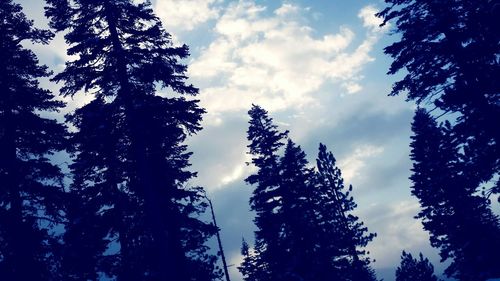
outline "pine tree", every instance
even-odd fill
[[[317,160],[316,187],[316,194],[314,197],[316,201],[317,218],[321,222],[318,231],[319,239],[321,246],[318,250],[318,256],[322,257],[323,268],[332,274],[338,274],[339,280],[376,280],[374,272],[370,267],[370,259],[364,256],[367,252],[363,249],[376,235],[373,233],[368,233],[368,230],[358,218],[351,213],[358,207],[350,193],[353,187],[345,188],[340,169],[336,165],[336,160],[331,152],[328,152],[325,145],[320,144]]]
[[[50,76],[47,67],[40,65],[34,53],[22,46],[27,42],[46,44],[52,37],[51,32],[33,27],[33,22],[27,19],[22,10],[21,6],[9,0],[5,0],[0,2],[0,68],[0,223],[0,275],[2,280],[54,280],[57,261],[54,250],[57,246],[57,239],[52,232],[52,227],[62,222],[61,204],[64,192],[62,184],[63,176],[59,168],[50,161],[49,156],[64,147],[65,127],[54,120],[44,117],[46,112],[56,111],[64,105],[55,99],[51,92],[40,87],[38,79]]]
[[[414,258],[411,254],[404,251],[402,253],[400,266],[396,270],[396,281],[438,281],[437,277],[434,274],[434,268],[427,258],[423,257],[422,253],[419,254],[419,259]]]
[[[413,193],[421,200],[423,210],[418,216],[424,219],[424,225],[431,234],[431,244],[441,249],[441,258],[455,260],[446,272],[463,280],[482,280],[487,276],[500,275],[494,268],[499,268],[498,249],[498,218],[492,215],[490,208],[489,195],[500,192],[500,131],[495,121],[500,119],[500,96],[498,75],[500,71],[499,57],[500,49],[498,44],[500,37],[498,30],[500,6],[496,1],[475,1],[455,0],[451,1],[395,0],[385,0],[389,6],[377,15],[384,17],[384,23],[393,22],[395,34],[400,35],[398,41],[385,48],[385,52],[394,59],[388,74],[394,74],[401,70],[406,72],[404,78],[394,84],[391,95],[406,94],[409,100],[415,100],[419,105],[433,107],[432,111],[435,117],[447,120],[445,125],[439,126],[429,117],[430,113],[417,112],[414,122],[413,158],[416,163],[413,177],[414,185]],[[482,240],[491,242],[491,248],[481,243],[474,233],[479,231],[487,236]],[[425,141],[425,135],[432,138]],[[432,156],[425,157],[426,152]]]
[[[160,20],[153,15],[149,2],[137,4],[130,0],[96,1],[82,0],[47,0],[46,12],[54,29],[67,32],[65,39],[69,46],[68,55],[78,55],[76,59],[67,63],[64,71],[56,75],[54,80],[64,82],[61,93],[71,96],[82,90],[94,95],[95,100],[78,110],[68,118],[79,131],[72,137],[75,145],[73,171],[75,179],[72,188],[75,199],[80,201],[73,212],[71,227],[66,236],[68,245],[74,245],[75,249],[68,249],[68,275],[81,278],[83,271],[91,275],[99,272],[125,280],[212,280],[221,274],[214,269],[215,257],[208,254],[204,243],[215,231],[213,226],[198,219],[198,215],[206,208],[200,188],[187,188],[185,183],[196,174],[187,170],[190,154],[182,143],[188,136],[200,130],[200,120],[204,110],[198,107],[197,100],[187,100],[181,95],[196,95],[198,90],[185,82],[186,67],[178,61],[188,56],[188,46],[174,47],[167,32],[162,28]],[[178,95],[174,97],[161,97],[156,92],[157,86],[169,88]],[[85,268],[71,268],[74,264],[88,261],[92,265]],[[78,229],[88,229],[87,236],[77,236]],[[117,249],[114,254],[108,251],[108,247]],[[79,251],[86,251],[87,255],[79,256]]]
[[[251,266],[245,268],[245,262],[240,270],[244,275],[247,271],[249,273],[244,276],[245,280],[266,281],[274,280],[277,269],[277,263],[279,252],[278,248],[279,242],[279,230],[280,224],[278,210],[280,206],[278,195],[277,193],[280,187],[279,172],[279,158],[278,151],[283,145],[288,133],[278,131],[277,127],[264,109],[253,104],[248,113],[250,117],[249,128],[247,131],[247,136],[250,143],[248,146],[249,152],[253,157],[252,162],[258,169],[257,173],[249,176],[245,181],[250,184],[257,185],[250,200],[251,209],[257,213],[254,221],[257,227],[255,234],[255,241],[252,259],[255,263]],[[247,259],[246,264],[249,265],[250,261]]]
[[[258,227],[256,233],[254,250],[250,251],[247,244],[243,241],[242,253],[245,258],[240,270],[247,280],[312,280],[310,262],[313,256],[313,242],[311,228],[313,216],[309,180],[312,171],[306,167],[308,163],[304,152],[292,141],[288,140],[282,157],[278,156],[278,152],[288,132],[279,132],[266,111],[259,107],[254,105],[249,112],[251,118],[248,133],[250,144],[250,152],[254,155],[253,162],[259,169],[257,173],[247,178],[247,182],[253,183],[257,185],[251,199],[252,209],[258,211],[255,220]]]
[[[256,186],[251,199],[251,208],[256,211],[255,222],[258,228],[255,234],[255,244],[252,250],[244,240],[242,247],[243,263],[239,268],[246,281],[283,280],[297,280],[318,281],[327,279],[348,281],[375,280],[375,276],[363,249],[375,235],[368,233],[362,222],[350,213],[357,207],[352,198],[345,190],[339,168],[335,168],[335,160],[332,154],[326,152],[326,147],[321,144],[317,174],[309,166],[305,153],[289,138],[281,157],[279,151],[288,132],[280,133],[265,110],[254,105],[249,112],[251,118],[248,134],[250,152],[253,156],[252,161],[257,168],[257,172],[247,178],[247,182]]]
[[[120,126],[115,125],[117,117],[116,110],[112,104],[107,104],[101,99],[97,99],[77,110],[66,119],[80,130],[72,134],[69,150],[75,157],[73,162],[70,166],[73,176],[73,182],[70,187],[70,191],[66,211],[68,223],[64,234],[64,238],[62,275],[68,280],[99,280],[99,273],[105,272],[113,276],[113,267],[119,266],[119,255],[111,254],[106,257],[102,256],[113,239],[119,238],[123,239],[122,235],[117,237],[116,232],[124,232],[123,228],[130,228],[133,223],[129,217],[117,212],[130,203],[127,195],[117,181],[123,177],[123,163],[118,160],[119,156],[123,157],[123,152],[118,149],[120,143],[118,133]],[[116,208],[110,207],[116,204]],[[131,264],[128,268],[134,268]],[[110,233],[112,227],[114,232]],[[124,244],[122,240],[120,245]]]
[[[385,48],[385,53],[391,56],[394,60],[389,70],[389,74],[394,74],[401,70],[406,72],[404,78],[394,84],[391,95],[406,94],[409,100],[415,100],[418,104],[435,106],[438,115],[444,115],[451,123],[456,138],[468,152],[467,159],[468,164],[462,172],[475,177],[477,190],[487,183],[488,193],[500,193],[500,187],[500,131],[494,120],[500,120],[500,82],[497,78],[500,72],[500,64],[498,58],[500,53],[498,28],[499,24],[500,6],[497,1],[486,0],[480,1],[455,0],[451,1],[395,0],[385,0],[389,7],[377,14],[384,18],[384,23],[393,22],[395,34],[400,34],[398,41]]]
[[[278,194],[280,201],[280,206],[277,212],[280,217],[279,244],[280,256],[277,256],[280,265],[280,269],[277,275],[277,280],[318,280],[323,279],[312,270],[313,262],[315,257],[314,253],[315,247],[318,242],[315,238],[314,228],[316,221],[313,203],[313,187],[311,183],[312,169],[307,167],[308,163],[306,159],[306,154],[290,138],[287,142],[284,153],[279,162],[280,175],[279,173],[280,183]]]
[[[463,173],[464,165],[462,158],[463,149],[457,143],[449,123],[438,126],[435,120],[423,109],[417,109],[412,126],[413,133],[411,146],[412,148],[411,157],[414,162],[411,179],[413,183],[412,194],[418,198],[422,209],[416,217],[422,219],[424,227],[430,234],[431,246],[439,248],[442,260],[452,259],[452,263],[445,272],[448,276],[457,278],[461,280],[486,280],[500,275],[498,257],[500,250],[500,228],[498,217],[493,214],[490,208],[489,200],[480,194],[476,193],[476,186],[475,177],[470,177],[468,173]]]
[[[245,239],[242,240],[241,254],[243,258],[242,262],[238,268],[245,280],[270,280],[268,270],[265,266],[265,263],[260,259],[261,257],[260,253],[256,251],[251,249]],[[257,244],[262,242],[256,240],[254,248],[259,250],[264,248]]]

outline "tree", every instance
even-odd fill
[[[119,159],[124,153],[118,147],[120,126],[115,125],[117,117],[116,110],[112,104],[107,104],[101,99],[97,99],[77,110],[66,119],[79,130],[73,133],[70,140],[69,151],[74,156],[74,161],[70,166],[73,176],[73,181],[69,189],[68,200],[66,208],[67,224],[64,239],[62,266],[62,274],[66,280],[98,280],[100,273],[105,272],[109,275],[113,275],[113,267],[119,267],[119,255],[104,255],[103,254],[117,236],[109,231],[124,232],[124,228],[131,228],[133,213],[123,217],[117,210],[122,210],[131,203],[126,193],[119,188],[119,179],[123,178],[124,171],[123,166]],[[121,246],[125,243],[123,236],[119,236]],[[128,268],[135,268],[130,264]],[[114,204],[117,208],[111,208]]]
[[[336,160],[331,152],[328,152],[325,145],[320,144],[317,160],[317,170],[315,178],[316,196],[315,194],[317,215],[321,228],[318,230],[320,245],[318,256],[323,257],[323,268],[330,271],[337,271],[340,280],[376,280],[374,272],[370,267],[370,259],[364,256],[366,252],[363,248],[377,235],[373,233],[368,233],[368,230],[356,215],[351,214],[358,207],[350,193],[353,187],[345,188],[340,169],[336,165]]]
[[[455,260],[446,272],[465,280],[483,278],[492,274],[499,265],[494,263],[499,258],[494,253],[496,242],[490,247],[478,245],[473,249],[471,245],[479,242],[474,233],[485,226],[489,242],[498,241],[498,219],[491,214],[489,196],[500,192],[500,131],[494,120],[500,120],[500,85],[497,78],[500,71],[500,63],[498,59],[500,52],[498,31],[500,7],[497,1],[464,1],[386,0],[388,7],[377,15],[384,18],[384,25],[391,21],[395,23],[394,33],[401,35],[399,40],[385,48],[385,52],[394,59],[388,74],[394,74],[401,70],[407,70],[404,78],[394,84],[391,95],[406,93],[408,98],[425,107],[435,107],[428,112],[436,112],[435,118],[445,118],[445,125],[438,128],[428,113],[418,112],[414,122],[414,133],[427,134],[435,138],[433,144],[429,139],[427,148],[419,147],[415,138],[413,158],[417,161],[416,166],[426,166],[414,173],[414,192],[428,211],[418,215],[426,220],[427,228],[431,233],[431,244],[441,249],[441,258]],[[452,216],[461,227],[459,238],[452,235],[457,229],[453,225]],[[424,157],[425,149],[432,151],[432,157]],[[450,213],[464,213],[463,219]],[[421,136],[419,140],[423,146],[426,141]],[[447,204],[439,207],[438,201]]]
[[[185,82],[186,66],[178,61],[188,56],[188,46],[174,47],[168,33],[162,28],[160,20],[154,16],[149,2],[137,4],[131,0],[96,1],[82,0],[47,0],[46,13],[53,29],[66,32],[65,39],[69,46],[68,54],[77,56],[75,60],[67,62],[65,70],[55,76],[54,81],[65,82],[60,93],[73,96],[82,90],[95,96],[94,100],[71,115],[68,120],[79,130],[72,136],[74,161],[72,168],[74,174],[73,193],[77,201],[67,237],[67,244],[77,246],[74,250],[68,249],[68,271],[85,271],[92,275],[97,271],[124,280],[212,280],[221,274],[214,267],[215,257],[207,253],[206,240],[216,232],[214,226],[199,220],[198,215],[206,209],[200,187],[186,187],[187,183],[196,174],[187,170],[190,154],[183,143],[188,136],[200,130],[200,120],[204,110],[198,107],[198,100],[186,99],[183,95],[196,95],[198,90]],[[156,93],[157,86],[171,89],[178,96],[165,98]],[[92,265],[85,268],[71,268],[74,264],[88,261]],[[78,229],[88,229],[87,235],[77,237]],[[81,249],[88,251],[86,255],[77,255]]]
[[[309,189],[311,188],[309,181],[312,171],[306,167],[308,163],[305,157],[305,153],[292,141],[288,140],[281,158],[278,152],[283,145],[288,132],[279,132],[266,111],[258,106],[253,105],[249,113],[251,119],[248,134],[250,154],[254,155],[251,162],[258,168],[257,172],[246,179],[248,183],[257,185],[250,200],[252,209],[256,212],[255,222],[258,229],[255,234],[255,245],[251,252],[244,241],[241,251],[245,258],[240,269],[246,280],[310,280],[311,271],[310,267],[313,253],[311,224],[313,214]]]
[[[463,172],[474,176],[478,190],[482,185],[488,186],[488,193],[500,193],[500,183],[498,177],[500,170],[500,131],[494,120],[500,120],[500,83],[497,78],[500,73],[500,48],[498,44],[500,37],[498,32],[500,9],[498,2],[490,0],[478,1],[456,0],[452,1],[426,0],[385,0],[390,6],[377,15],[384,17],[384,25],[391,21],[395,23],[394,32],[400,35],[400,40],[385,48],[385,53],[394,58],[388,74],[394,74],[403,69],[407,71],[404,78],[394,84],[391,95],[406,93],[409,100],[414,100],[419,104],[433,104],[439,115],[449,113],[447,117],[453,126],[453,136],[467,152],[467,164]]]
[[[48,157],[55,152],[64,148],[65,128],[55,120],[44,117],[48,111],[56,111],[63,106],[62,102],[56,101],[51,92],[39,86],[39,79],[51,75],[45,66],[40,65],[34,53],[22,46],[27,42],[46,44],[52,37],[51,32],[33,27],[33,22],[26,18],[20,5],[9,0],[0,2],[0,43],[0,114],[0,274],[3,280],[54,280],[57,263],[56,254],[53,250],[57,243],[57,238],[52,232],[52,227],[62,222],[61,204],[64,190],[62,184],[63,176],[59,168],[50,161]]]
[[[476,192],[476,182],[474,177],[462,172],[467,164],[463,162],[461,149],[455,139],[451,137],[453,128],[446,122],[439,127],[433,117],[423,109],[417,109],[412,126],[413,133],[411,147],[411,157],[414,162],[410,179],[413,181],[412,194],[418,199],[422,209],[416,217],[422,219],[424,229],[430,233],[430,240],[433,247],[439,248],[442,260],[452,259],[452,263],[445,272],[448,276],[457,278],[461,280],[483,280],[499,276],[498,255],[500,251],[500,230],[498,217],[492,213],[488,199]]]
[[[257,228],[253,250],[244,240],[242,247],[243,263],[239,268],[246,281],[281,280],[297,280],[318,281],[327,279],[348,281],[376,280],[373,270],[369,266],[370,260],[363,256],[366,252],[362,249],[375,235],[368,233],[366,227],[351,213],[356,206],[351,196],[345,192],[340,170],[335,167],[335,160],[332,154],[326,152],[326,147],[321,144],[317,172],[310,168],[305,154],[299,146],[289,139],[280,158],[280,148],[284,145],[283,141],[287,136],[287,132],[280,133],[265,110],[254,105],[249,112],[251,118],[248,134],[250,152],[253,156],[252,161],[259,170],[247,178],[247,182],[256,185],[251,201],[251,208],[256,211],[255,221]]]
[[[279,162],[279,173],[280,185],[277,194],[274,195],[279,198],[279,207],[275,210],[279,217],[279,238],[278,242],[279,252],[275,257],[280,264],[279,270],[276,274],[278,280],[320,280],[325,276],[317,276],[317,273],[312,269],[315,259],[315,251],[316,245],[320,242],[315,239],[315,227],[316,220],[314,211],[313,196],[313,186],[311,183],[313,173],[312,169],[307,167],[308,163],[306,159],[306,155],[299,146],[289,139],[286,144],[284,152]]]
[[[266,265],[265,261],[262,260],[261,250],[265,248],[259,244],[263,242],[256,239],[254,249],[251,249],[246,241],[244,239],[242,240],[241,255],[243,256],[243,260],[238,269],[244,277],[244,280],[270,280],[268,267]]]
[[[438,281],[437,277],[434,274],[434,268],[427,258],[423,257],[422,253],[419,254],[419,259],[414,258],[411,254],[404,251],[402,253],[400,266],[396,270],[396,281]]]
[[[240,270],[244,275],[245,280],[254,280],[256,281],[273,280],[276,269],[277,256],[278,251],[279,229],[280,224],[277,209],[279,206],[279,200],[277,193],[280,186],[279,177],[279,158],[278,151],[283,145],[288,133],[278,131],[277,127],[264,109],[253,104],[248,113],[250,117],[249,128],[247,131],[247,137],[250,142],[248,146],[249,152],[252,156],[252,163],[259,169],[256,173],[251,175],[245,179],[246,183],[257,185],[250,200],[250,208],[257,213],[254,220],[257,227],[255,234],[254,254],[248,255]],[[254,262],[252,266],[250,259]]]

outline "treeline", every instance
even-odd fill
[[[186,82],[186,66],[180,62],[189,56],[187,45],[176,47],[147,2],[141,4],[131,0],[46,0],[45,14],[52,30],[37,29],[12,0],[1,0],[0,9],[0,280],[7,280],[148,280],[221,280],[223,274],[206,243],[217,231],[213,223],[199,219],[207,206],[203,188],[187,185],[196,173],[189,170],[190,153],[184,143],[187,137],[201,130],[201,116],[206,111],[197,104],[198,89]],[[421,203],[420,219],[431,238],[431,245],[439,249],[442,259],[453,261],[445,273],[462,281],[480,281],[500,276],[500,225],[498,217],[492,211],[490,197],[499,194],[500,150],[498,146],[500,111],[498,75],[500,71],[497,24],[500,8],[491,1],[397,1],[387,0],[390,7],[378,14],[388,21],[394,20],[402,39],[385,49],[395,59],[390,74],[406,68],[408,75],[394,85],[392,94],[406,93],[419,104],[412,126],[412,193]],[[353,213],[357,205],[351,195],[352,187],[345,185],[333,154],[320,144],[315,168],[311,166],[301,148],[276,126],[263,108],[254,105],[249,112],[248,146],[256,172],[245,179],[254,189],[250,202],[257,228],[253,247],[243,240],[242,253],[244,260],[239,269],[246,281],[330,280],[359,281],[376,279],[365,247],[375,237]],[[63,32],[72,58],[62,72],[53,75],[26,46],[26,42],[48,44],[55,32]],[[40,86],[39,79],[48,78],[62,85],[60,95],[66,97],[87,93],[92,100],[67,115],[64,124],[46,117],[48,112],[57,111],[65,106],[54,94]],[[401,264],[396,273],[397,281],[436,280],[431,263],[420,254],[418,259],[403,251]],[[72,157],[67,176],[51,160],[53,153],[66,150]],[[158,95],[158,88],[168,88],[175,94],[167,97]]]
[[[253,157],[252,162],[258,169],[256,173],[246,178],[246,182],[256,187],[250,200],[252,210],[256,212],[255,223],[258,229],[255,233],[254,247],[250,250],[247,243],[243,241],[242,252],[244,260],[239,268],[246,280],[325,280],[377,280],[363,248],[375,237],[352,212],[357,206],[350,194],[352,186],[346,187],[334,157],[323,144],[319,145],[316,169],[311,168],[306,158],[306,154],[287,136],[288,132],[280,132],[264,109],[254,105],[250,111],[250,125],[247,132],[250,153]]]

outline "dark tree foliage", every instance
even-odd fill
[[[500,268],[498,243],[500,239],[498,219],[491,214],[489,196],[500,192],[500,131],[497,124],[500,119],[500,43],[500,3],[493,0],[472,1],[460,0],[447,1],[431,0],[385,0],[389,6],[377,15],[384,17],[384,24],[391,22],[395,25],[394,30],[401,38],[384,49],[394,59],[388,74],[394,74],[401,70],[407,71],[404,78],[394,84],[391,95],[406,94],[409,100],[414,100],[420,105],[435,108],[430,112],[437,112],[436,118],[444,117],[450,122],[438,127],[427,113],[417,112],[414,123],[415,138],[413,143],[415,167],[413,192],[421,200],[423,210],[419,217],[424,219],[426,229],[431,232],[431,244],[441,249],[441,256],[444,260],[451,258],[455,262],[446,270],[449,275],[457,276],[462,280],[481,280],[488,276],[497,278],[500,274],[493,268]],[[483,242],[474,233],[481,233]]]
[[[248,177],[246,181],[256,186],[250,202],[252,209],[256,211],[255,222],[257,226],[254,248],[250,249],[244,240],[242,248],[243,262],[239,268],[246,280],[308,280],[312,281],[329,279],[336,280],[376,280],[373,271],[369,266],[370,260],[362,256],[366,253],[361,249],[374,238],[356,217],[351,214],[356,205],[350,195],[345,191],[339,168],[335,168],[335,160],[331,154],[326,152],[326,148],[321,144],[317,174],[308,165],[305,153],[289,139],[280,158],[280,149],[284,144],[288,132],[280,133],[265,110],[254,105],[249,113],[251,119],[248,134],[250,152],[253,156],[252,162],[258,169],[256,173]]]
[[[20,6],[9,0],[0,1],[0,157],[0,275],[2,280],[54,280],[57,263],[53,250],[57,243],[57,238],[51,232],[52,226],[61,222],[61,203],[63,195],[62,174],[58,167],[52,164],[47,157],[57,151],[63,149],[65,133],[65,127],[54,120],[43,117],[39,112],[56,111],[64,104],[55,100],[53,95],[47,90],[40,88],[38,79],[49,75],[46,66],[41,66],[33,52],[23,47],[25,42],[47,43],[53,35],[48,31],[34,28],[32,22],[26,18]]]
[[[262,240],[255,239],[254,248],[250,249],[248,244],[244,239],[242,242],[241,253],[243,257],[243,260],[238,268],[238,269],[243,276],[244,280],[253,281],[272,280],[270,269],[268,262],[264,257],[266,253]]]
[[[313,171],[311,168],[307,168],[308,162],[306,159],[306,154],[293,141],[288,140],[285,148],[284,153],[279,162],[280,174],[279,172],[280,185],[279,190],[277,195],[279,199],[279,209],[276,210],[279,216],[280,227],[279,230],[279,253],[276,257],[280,263],[280,267],[275,280],[319,280],[316,272],[311,269],[314,264],[315,247],[318,242],[314,237],[315,233],[313,230],[316,222],[313,201],[313,187],[310,182]]]
[[[261,281],[274,280],[273,274],[277,271],[277,259],[279,240],[279,230],[280,224],[278,210],[280,206],[279,199],[279,159],[278,150],[284,145],[284,141],[287,137],[288,132],[282,132],[278,131],[277,127],[264,109],[253,104],[248,113],[250,117],[249,128],[247,131],[247,135],[250,142],[248,146],[249,152],[253,157],[252,162],[258,169],[257,173],[249,176],[245,181],[250,184],[257,185],[250,200],[251,209],[257,213],[254,221],[256,225],[254,252],[247,258],[253,260],[253,263],[246,260],[240,269],[243,274],[249,273],[245,276],[246,280],[257,280]],[[245,266],[245,263],[253,265]]]
[[[124,163],[120,163],[119,158],[124,153],[117,148],[125,145],[118,143],[118,135],[120,126],[115,122],[118,118],[114,105],[105,103],[102,99],[97,99],[77,110],[66,119],[79,130],[72,135],[69,152],[76,156],[74,163],[70,166],[73,176],[73,183],[71,183],[66,213],[68,222],[64,236],[62,275],[69,280],[98,280],[100,272],[106,272],[110,275],[113,275],[112,265],[117,266],[119,262],[117,255],[109,255],[105,259],[102,255],[116,235],[108,235],[112,231],[120,231],[125,232],[124,228],[133,226],[132,217],[125,216],[121,217],[117,210],[125,209],[130,200],[125,191],[120,189],[123,185],[118,186],[118,180],[124,177]],[[116,204],[116,208],[110,207]],[[120,240],[120,246],[124,243]],[[111,231],[110,227],[115,227]]]
[[[339,276],[340,280],[376,280],[374,272],[370,266],[370,259],[365,257],[366,251],[362,249],[377,235],[373,233],[368,233],[368,230],[356,215],[355,217],[352,213],[357,206],[353,198],[350,194],[352,187],[346,188],[340,170],[336,165],[336,160],[332,153],[328,151],[325,145],[320,144],[317,160],[317,171],[315,177],[315,207],[317,211],[317,217],[320,222],[317,232],[320,237],[319,241],[329,241],[323,242],[318,250],[319,256],[323,257],[322,264],[322,268],[331,271],[337,271]]]
[[[187,188],[187,181],[196,175],[188,170],[190,154],[183,143],[188,136],[202,129],[199,123],[204,110],[198,107],[197,100],[188,100],[181,95],[196,95],[198,90],[185,82],[186,67],[178,61],[188,56],[188,46],[173,47],[169,33],[162,28],[160,20],[154,16],[149,3],[136,4],[131,0],[92,1],[88,0],[47,0],[46,13],[54,30],[66,32],[65,39],[69,46],[68,54],[78,56],[75,60],[67,62],[65,70],[55,76],[54,80],[64,82],[61,93],[72,96],[82,91],[92,94],[95,100],[73,112],[67,119],[78,129],[72,137],[74,161],[72,168],[74,179],[71,189],[74,202],[68,210],[70,223],[65,235],[67,247],[63,264],[65,276],[70,279],[96,279],[98,274],[104,273],[122,280],[212,280],[221,274],[214,268],[215,257],[207,253],[206,240],[216,231],[213,226],[198,219],[198,215],[206,208],[200,188]],[[156,94],[157,86],[171,89],[176,95],[167,98]]]
[[[410,253],[406,253],[404,250],[402,253],[400,266],[396,270],[396,281],[438,281],[437,277],[434,274],[434,268],[428,259],[423,257],[422,253],[419,254],[419,259],[413,257]]]
[[[432,246],[439,248],[442,260],[452,259],[452,264],[446,269],[446,274],[462,280],[483,280],[500,276],[500,264],[498,259],[500,251],[500,226],[498,217],[491,212],[489,200],[476,191],[476,184],[475,177],[463,172],[466,165],[462,160],[463,154],[457,141],[451,136],[453,128],[446,122],[439,127],[433,117],[423,109],[417,109],[412,126],[413,133],[411,147],[411,157],[414,162],[411,179],[413,183],[412,194],[418,198],[422,209],[416,217],[422,219],[425,230],[429,231]]]
[[[385,52],[394,58],[388,74],[394,74],[402,69],[407,71],[405,77],[394,84],[391,95],[406,93],[409,100],[414,100],[419,104],[424,103],[433,104],[441,114],[450,113],[448,117],[452,123],[454,137],[467,152],[466,157],[467,164],[463,172],[475,177],[476,187],[489,181],[489,193],[500,193],[500,183],[498,179],[500,169],[500,131],[497,124],[500,119],[500,47],[500,33],[497,29],[500,25],[500,2],[493,0],[470,1],[466,0],[442,1],[438,0],[385,0],[390,6],[377,15],[384,17],[384,23],[391,21],[395,24],[394,32],[401,36],[399,41],[385,48]]]

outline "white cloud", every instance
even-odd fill
[[[299,8],[296,6],[292,4],[286,3],[284,3],[281,7],[276,10],[275,11],[274,13],[279,16],[293,15],[299,12]]]
[[[219,14],[219,10],[217,6],[218,0],[157,0],[155,7],[155,11],[158,17],[162,19],[163,24],[169,29],[182,30],[191,30],[197,26],[208,21],[209,20],[217,18]]]
[[[202,90],[200,99],[209,112],[220,112],[247,109],[253,101],[272,111],[292,107],[299,108],[316,102],[312,94],[329,82],[336,83],[348,93],[355,93],[361,91],[362,87],[359,83],[361,71],[366,64],[374,60],[370,55],[373,46],[380,38],[370,28],[364,38],[358,46],[352,46],[355,35],[353,31],[346,27],[339,28],[338,32],[319,36],[313,28],[303,23],[298,15],[305,14],[309,10],[287,2],[271,13],[266,13],[266,7],[258,5],[253,1],[243,0],[229,4],[221,13],[214,28],[215,40],[190,63],[189,76],[197,80]]]
[[[256,171],[256,168],[252,165],[245,164],[251,162],[251,156],[245,152],[243,155],[235,165],[231,166],[231,168],[227,167],[222,173],[221,181],[218,187],[223,187],[228,184],[239,181],[241,181],[252,172]],[[230,171],[227,173],[223,173],[228,170]]]
[[[237,165],[229,174],[222,177],[221,184],[223,185],[227,185],[227,184],[235,181],[241,179],[244,173],[245,165]]]
[[[366,166],[366,162],[367,158],[373,157],[381,154],[385,148],[371,145],[363,145],[355,149],[354,153],[350,155],[346,158],[339,161],[339,165],[342,171],[343,178],[348,182],[352,182],[353,178],[357,177],[360,173],[361,169]]]
[[[358,14],[358,17],[362,19],[363,23],[363,26],[370,29],[375,32],[379,31],[383,31],[387,29],[389,25],[383,26],[385,27],[380,27],[380,25],[383,21],[382,18],[376,16],[375,14],[379,12],[379,10],[373,6],[369,5],[362,8]]]

